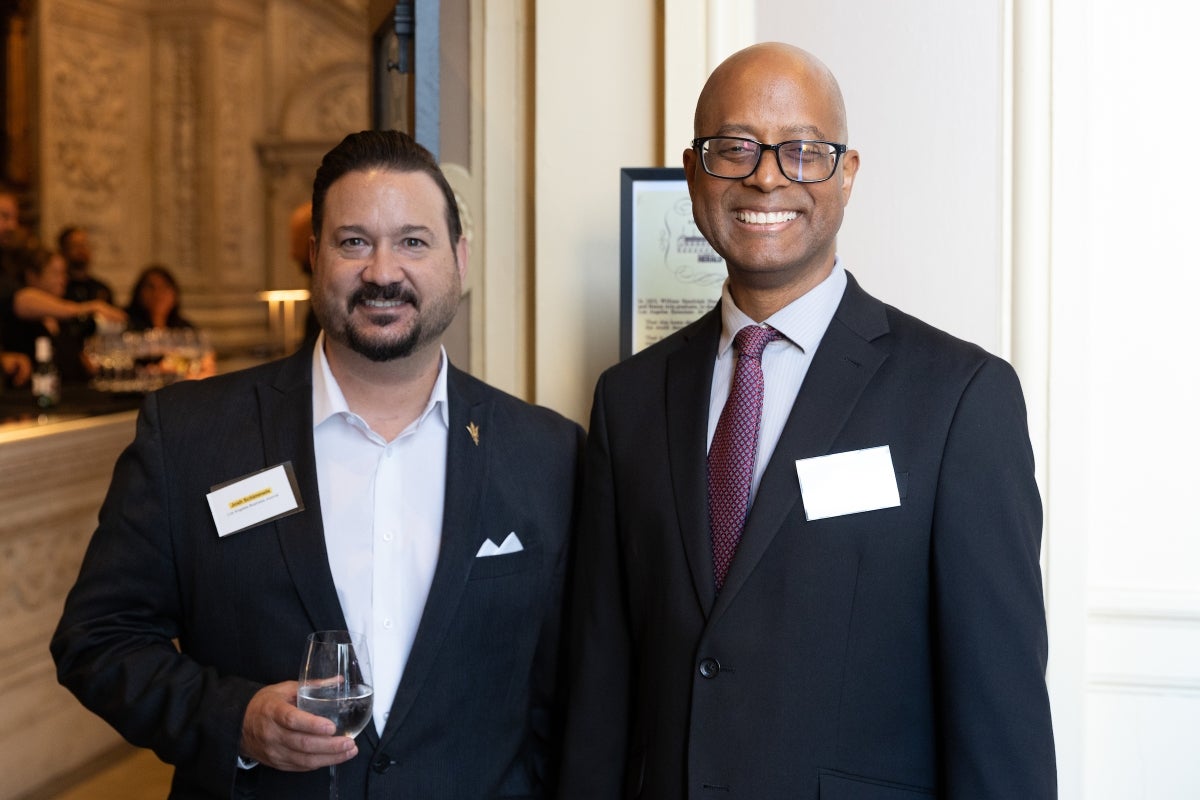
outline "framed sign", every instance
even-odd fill
[[[662,339],[700,317],[719,300],[726,273],[724,262],[702,235],[693,220],[691,202],[682,168],[622,168],[621,174],[621,310],[620,354],[622,359]]]

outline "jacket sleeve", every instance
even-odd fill
[[[614,490],[604,396],[604,381],[602,377],[596,390],[586,446],[583,493],[575,559],[569,654],[570,688],[560,797],[578,800],[620,798],[626,766],[632,697],[632,643],[616,520]]]
[[[1039,560],[1042,514],[1022,395],[1016,375],[1008,364],[994,357],[986,360],[964,389],[945,444],[934,514],[931,563],[933,585],[934,647],[944,798],[980,800],[1017,797],[1043,800],[1056,797],[1055,755],[1045,680],[1047,637]]]
[[[163,760],[181,767],[215,794],[228,795],[234,782],[242,719],[249,700],[261,684],[215,671],[180,653],[175,642],[182,634],[183,611],[174,540],[181,522],[171,508],[168,476],[172,474],[159,422],[159,407],[156,395],[150,395],[139,414],[135,440],[118,459],[95,532],[50,645],[61,683],[134,745],[151,748]]]

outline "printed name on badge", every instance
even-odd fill
[[[219,536],[223,537],[303,510],[291,462],[289,461],[213,487],[207,498]]]

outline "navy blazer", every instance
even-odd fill
[[[852,278],[814,357],[763,477],[723,590],[716,593],[706,499],[706,439],[710,387],[721,326],[720,310],[605,372],[596,388],[586,461],[572,623],[571,689],[561,797],[666,800],[871,800],[1053,798],[1057,789],[1045,674],[1047,643],[1039,564],[1041,509],[1021,390],[1009,364],[869,297]],[[889,445],[901,506],[807,522],[794,462],[798,459]]]
[[[149,747],[176,768],[171,798],[293,798],[325,796],[328,770],[287,774],[261,766],[248,771],[235,768],[242,717],[252,695],[263,685],[297,678],[305,636],[313,630],[346,628],[326,556],[312,435],[312,349],[306,348],[291,357],[243,372],[172,386],[145,399],[135,440],[119,459],[99,522],[51,645],[62,683],[135,745]],[[442,544],[426,607],[383,734],[370,727],[358,738],[359,756],[338,769],[344,797],[544,797],[552,793],[561,720],[557,682],[561,606],[583,431],[554,412],[525,404],[451,367],[448,376],[449,438]],[[293,464],[304,511],[219,539],[205,497],[214,486],[284,462]],[[499,542],[516,530],[525,548],[515,554],[475,558],[485,539]],[[468,431],[469,422],[479,430],[477,444]]]

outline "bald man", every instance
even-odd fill
[[[762,44],[737,52],[714,71],[697,101],[694,142],[682,155],[697,225],[728,265],[720,304],[693,325],[605,372],[595,389],[576,562],[569,713],[561,796],[571,800],[635,798],[658,800],[871,800],[1052,798],[1056,795],[1055,759],[1045,679],[1047,641],[1039,565],[1041,510],[1021,389],[1009,364],[877,301],[861,288],[837,256],[836,239],[859,167],[859,153],[849,148],[844,102],[833,74],[812,55],[784,44]]]

